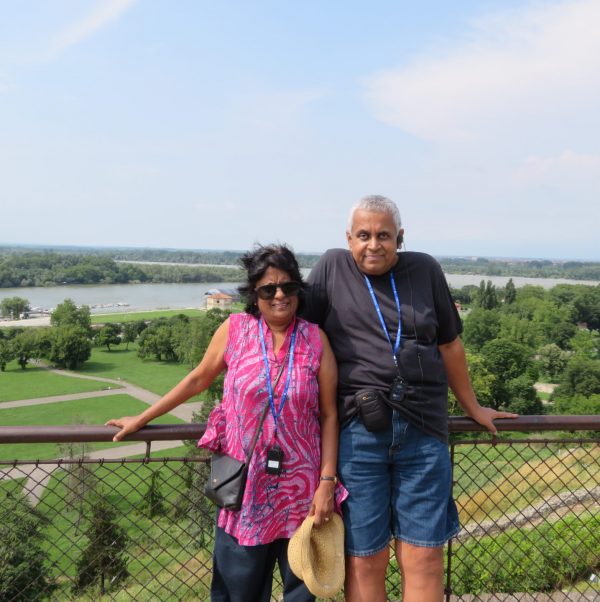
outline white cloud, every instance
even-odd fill
[[[516,180],[525,183],[547,183],[557,181],[573,180],[572,184],[576,182],[580,184],[584,183],[587,187],[593,180],[600,186],[600,155],[579,154],[567,149],[560,156],[550,157],[530,156],[518,168],[515,173]]]
[[[498,14],[473,22],[468,35],[451,43],[444,49],[438,48],[400,68],[381,71],[373,75],[366,81],[367,99],[376,117],[387,124],[398,127],[418,137],[437,141],[485,139],[497,134],[503,137],[522,131],[540,131],[552,127],[564,132],[564,120],[578,122],[579,129],[584,130],[581,114],[595,115],[600,99],[600,37],[597,32],[597,25],[600,20],[600,3],[596,0],[533,3],[520,9]]]
[[[52,38],[50,45],[43,57],[46,60],[52,60],[69,48],[81,42],[91,36],[110,23],[116,20],[129,8],[134,4],[136,0],[103,0],[97,4],[95,8],[87,16],[72,24]]]

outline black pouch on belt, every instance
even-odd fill
[[[391,423],[392,411],[384,399],[383,393],[373,390],[360,390],[354,397],[356,404],[359,409],[360,417],[366,429],[371,432],[383,431],[389,427]]]

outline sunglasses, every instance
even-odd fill
[[[257,293],[258,297],[264,300],[270,300],[274,298],[278,288],[281,290],[284,296],[296,296],[300,292],[301,284],[295,281],[290,281],[285,283],[273,284],[267,284],[256,288],[255,291]]]

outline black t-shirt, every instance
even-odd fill
[[[340,422],[344,423],[358,411],[353,396],[362,389],[373,389],[387,392],[396,374],[392,348],[384,332],[362,272],[358,268],[349,250],[331,249],[322,256],[310,273],[303,317],[320,325],[329,337],[339,368],[338,407]],[[452,342],[462,331],[462,325],[440,266],[431,256],[422,253],[404,252],[398,254],[398,263],[391,269],[401,305],[402,324],[400,349],[397,356],[400,373],[408,386],[401,412],[408,421],[441,440],[447,440],[447,378],[438,345]],[[369,277],[383,315],[391,341],[395,342],[398,324],[397,309],[388,271],[385,275]]]

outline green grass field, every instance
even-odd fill
[[[90,359],[77,373],[123,380],[149,390],[159,395],[166,393],[190,371],[189,367],[173,362],[159,362],[151,360],[141,360],[137,355],[137,344],[130,344],[127,351],[123,346],[114,348],[110,352],[102,348],[94,348]]]
[[[103,425],[108,419],[127,415],[134,415],[139,413],[149,406],[144,403],[127,395],[110,395],[110,396],[63,402],[19,408],[0,409],[0,422],[3,426],[36,425],[63,425],[82,424]],[[0,459],[7,461],[18,459],[32,460],[39,459],[52,459],[60,456],[57,444],[28,443],[22,444],[0,445]],[[153,421],[154,424],[181,424],[183,420],[168,414]],[[99,442],[88,444],[90,451],[131,443]]]
[[[0,409],[1,402],[69,394],[91,391],[97,391],[106,387],[106,383],[63,376],[53,373],[44,368],[30,365],[23,371],[15,361],[8,363],[5,372],[0,372]]]
[[[155,320],[163,317],[168,318],[182,314],[191,317],[196,317],[204,313],[204,310],[196,309],[178,309],[176,310],[155,310],[139,312],[112,313],[110,314],[95,314],[91,316],[92,324],[121,323],[144,320]]]

